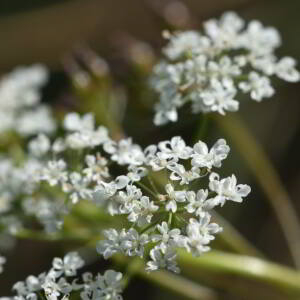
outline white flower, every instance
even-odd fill
[[[19,281],[14,284],[12,288],[18,295],[19,296],[26,296],[26,297],[35,299],[35,292],[39,291],[41,289],[46,277],[46,273],[43,273],[38,276],[30,275],[24,280],[26,281]]]
[[[177,163],[173,163],[168,166],[168,169],[172,171],[171,176],[170,174],[170,179],[175,181],[180,180],[180,185],[187,184],[188,184],[192,181],[200,177],[199,172],[200,171],[199,168],[195,167],[188,171],[186,171],[183,165]]]
[[[268,55],[261,56],[257,56],[253,54],[251,54],[247,56],[242,56],[245,61],[245,67],[249,63],[255,71],[259,71],[258,73],[262,72],[263,74],[262,75],[270,76],[274,74],[276,66],[276,62],[277,60],[276,56],[272,54]]]
[[[118,300],[122,300],[122,298],[119,294],[122,290],[122,285],[121,281],[123,276],[120,272],[116,272],[112,270],[107,270],[102,278],[101,277],[102,281],[101,287],[104,295],[103,300],[105,299]]]
[[[99,273],[93,281],[92,277],[85,281],[85,283],[83,287],[83,291],[80,293],[81,299],[86,300],[96,299],[103,300],[122,300],[122,296],[120,294],[122,291],[122,274],[118,272],[111,270],[107,270],[102,277]]]
[[[183,70],[183,65],[180,63],[173,65],[168,64],[164,62],[162,62],[155,66],[153,71],[154,75],[150,83],[157,92],[160,93],[160,101],[155,106],[156,115],[155,116],[154,121],[156,125],[161,125],[169,122],[169,121],[173,122],[177,121],[177,112],[176,108],[182,106],[183,104],[182,98],[180,93],[178,93],[178,86],[181,82],[181,77]]]
[[[197,31],[186,31],[184,32],[179,32],[174,34],[170,36],[170,42],[163,50],[164,53],[169,59],[174,60],[180,59],[182,56],[187,55],[195,54],[201,52],[202,48],[206,48],[210,45],[210,41],[207,37],[201,36]]]
[[[129,138],[127,139],[123,139],[121,140],[117,143],[113,141],[109,141],[104,144],[103,148],[107,153],[111,154],[111,159],[121,165],[140,165],[143,163],[144,159],[144,155],[141,149],[137,144],[133,144],[131,139]]]
[[[124,175],[121,175],[117,177],[112,183],[112,184],[116,190],[119,190],[124,188],[128,185],[129,181],[130,181],[128,177]]]
[[[169,165],[178,160],[176,157],[173,157],[169,155],[165,155],[164,152],[155,152],[157,151],[157,147],[154,145],[149,145],[145,150],[146,160],[146,164],[150,166],[151,166],[153,171],[159,171],[168,167]]]
[[[296,69],[296,60],[290,57],[282,57],[284,58],[280,59],[276,65],[275,70],[276,75],[280,78],[287,81],[292,82],[298,82],[300,79],[300,74]]]
[[[0,255],[0,273],[4,272],[3,271],[3,266],[6,262],[6,258]]]
[[[47,153],[50,149],[50,142],[49,138],[45,135],[43,134],[39,134],[36,138],[30,141],[28,146],[31,153],[36,156],[41,156]]]
[[[162,157],[166,158],[164,159],[172,158],[176,160],[181,159],[188,159],[190,156],[192,152],[192,148],[191,148],[187,146],[182,138],[178,136],[175,136],[177,137],[173,137],[170,141],[164,141],[159,143],[158,146],[159,149]]]
[[[109,178],[109,171],[107,166],[108,160],[102,156],[98,153],[94,156],[95,155],[88,155],[85,157],[85,161],[88,167],[84,169],[83,168],[83,172],[86,176],[89,181],[91,180],[96,181],[101,181],[105,178]]]
[[[121,244],[121,247],[124,252],[129,256],[138,256],[142,258],[144,255],[144,246],[149,242],[149,238],[147,234],[143,234],[139,235],[139,234],[134,228],[130,228],[126,234],[126,236],[123,240]]]
[[[200,215],[199,221],[195,219],[190,219],[186,229],[188,239],[187,242],[187,247],[188,251],[192,252],[193,255],[198,256],[205,252],[209,251],[211,249],[206,245],[215,238],[214,235],[222,231],[222,228],[218,224],[214,223],[210,223],[211,216],[207,212]]]
[[[150,252],[151,261],[147,262],[147,265],[146,270],[149,271],[153,271],[161,269],[167,269],[173,272],[178,273],[180,272],[176,262],[176,254],[175,250],[171,248],[167,248],[167,249],[166,253],[163,253],[160,248],[154,247]]]
[[[0,195],[0,214],[7,212],[12,208],[13,196],[12,194],[7,191],[6,192],[2,192]]]
[[[111,197],[116,194],[118,190],[122,190],[124,188],[129,184],[130,180],[127,176],[123,175],[120,175],[112,181],[107,183],[108,182],[101,181],[97,183],[99,184],[95,187],[94,192],[95,192],[94,195],[98,193],[99,195],[97,196],[101,196],[105,198],[104,201],[100,201],[100,202],[104,202],[110,197]]]
[[[94,116],[91,113],[83,115],[82,117],[77,113],[76,112],[72,112],[67,114],[64,119],[64,123],[63,124],[65,129],[69,131],[81,132],[88,131],[93,131],[95,126]]]
[[[265,27],[258,21],[254,20],[249,23],[247,28],[245,32],[241,35],[240,39],[240,43],[242,47],[248,49],[252,52],[257,56],[261,56],[272,53],[275,48],[279,47],[281,43],[281,39],[279,33],[275,28],[271,27]]]
[[[223,56],[218,62],[214,61],[209,61],[207,67],[208,73],[209,71],[210,76],[218,78],[220,77],[223,78],[229,78],[240,75],[241,74],[241,70],[239,66],[240,65],[234,64],[234,62],[227,56]]]
[[[260,76],[258,73],[254,72],[250,72],[248,80],[248,82],[240,82],[239,84],[239,88],[244,92],[250,92],[251,97],[253,100],[260,101],[264,98],[268,98],[272,96],[275,92],[272,86],[271,86],[269,78],[265,76]]]
[[[48,161],[47,166],[41,172],[40,176],[40,180],[42,180],[46,181],[52,186],[56,185],[60,183],[66,182],[68,178],[66,170],[67,165],[66,164],[64,160],[60,159],[61,160],[54,160]]]
[[[19,134],[23,136],[27,136],[34,135],[40,133],[45,133],[50,134],[56,130],[56,124],[53,118],[51,113],[50,108],[44,105],[40,105],[33,109],[27,110],[20,115],[15,121],[16,130]]]
[[[0,133],[9,130],[15,130],[22,135],[26,136],[42,132],[48,132],[55,128],[52,119],[50,123],[40,118],[40,114],[45,112],[43,108],[39,103],[41,96],[40,87],[45,84],[48,76],[46,68],[39,64],[38,64],[27,67],[21,67],[17,68],[10,73],[2,77],[0,83],[0,118],[1,116]],[[37,109],[32,110],[33,106]],[[47,127],[48,124],[51,127]]]
[[[21,281],[16,282],[11,289],[16,291],[18,295],[26,295],[28,292],[27,288],[25,283]]]
[[[12,129],[15,125],[15,117],[14,113],[8,113],[4,111],[0,111],[0,117],[1,121],[0,126],[0,132],[2,133]]]
[[[129,214],[128,219],[129,221],[134,223],[136,222],[139,227],[145,226],[146,225],[150,223],[153,216],[153,213],[157,211],[159,207],[155,205],[153,201],[150,201],[149,197],[145,196],[143,196],[138,200],[140,201],[135,201],[133,206],[132,207],[132,212]]]
[[[219,139],[212,147],[209,152],[207,145],[204,142],[200,141],[194,145],[193,150],[194,148],[194,154],[191,154],[193,158],[191,162],[193,166],[202,168],[203,167],[210,169],[213,167],[221,167],[221,161],[227,158],[227,156],[230,150],[229,146],[227,145],[225,140],[223,139]]]
[[[37,184],[40,180],[40,173],[42,168],[43,170],[43,164],[40,160],[29,158],[26,162],[25,160],[23,167],[18,171],[22,174],[21,179],[23,183],[23,186],[22,188],[26,194],[30,194],[39,187],[38,186]],[[25,182],[27,183],[25,185],[24,182]]]
[[[64,140],[65,139],[59,138],[58,138],[53,142],[52,147],[52,151],[55,153],[59,153],[63,152],[66,148],[66,144]]]
[[[37,277],[33,275],[29,275],[26,279],[25,282],[27,289],[29,293],[35,292],[41,289],[41,285],[45,279],[45,274],[43,273]]]
[[[44,228],[47,233],[52,233],[56,231],[61,228],[63,224],[62,220],[62,216],[68,212],[68,210],[66,206],[59,198],[55,201],[46,198],[38,197],[32,198],[34,197],[30,197],[24,199],[22,203],[22,207],[25,213],[29,215],[35,215],[42,225],[44,225]]]
[[[161,222],[163,223],[157,225],[156,228],[158,230],[159,234],[152,234],[151,238],[153,242],[159,242],[158,246],[156,247],[160,248],[163,253],[166,253],[167,249],[171,247],[178,247],[182,246],[183,242],[182,243],[183,237],[181,234],[181,231],[177,228],[176,228],[169,230],[169,228],[167,222]]]
[[[64,183],[63,186],[63,190],[66,192],[70,193],[70,197],[72,201],[73,204],[76,204],[79,200],[80,199],[92,199],[93,193],[94,191],[90,188],[88,187],[90,182],[87,178],[82,176],[80,173],[76,172],[72,172],[69,176],[70,180],[70,183]]]
[[[178,114],[176,109],[175,106],[168,105],[160,103],[157,105],[155,105],[156,113],[154,119],[154,124],[157,125],[162,125],[168,123],[169,121],[174,122],[176,122],[178,119]]]
[[[71,134],[66,137],[66,145],[72,149],[80,149],[85,148],[90,146],[90,134],[85,134],[80,132],[76,132],[72,134]]]
[[[203,104],[203,109],[206,111],[216,111],[225,116],[225,111],[237,111],[239,107],[239,102],[233,98],[236,96],[236,89],[234,86],[232,81],[228,79],[224,79],[220,82],[218,79],[212,78],[210,81],[210,88],[205,91],[201,93],[200,97],[202,98]],[[193,111],[196,112],[199,110],[196,104],[193,107]]]
[[[103,126],[99,126],[97,129],[90,134],[90,147],[94,147],[100,145],[101,145],[110,140],[110,139],[108,136],[108,130],[107,128]]]
[[[98,243],[97,247],[97,251],[106,259],[110,257],[114,254],[118,252],[123,253],[129,256],[138,256],[143,257],[144,253],[144,247],[149,241],[148,234],[143,234],[139,235],[139,234],[133,227],[127,231],[123,228],[119,233],[114,229],[104,230],[104,234],[107,240],[103,240]]]
[[[19,67],[14,70],[10,73],[2,78],[0,85],[0,95],[1,101],[5,105],[11,108],[13,107],[16,108],[24,106],[30,106],[34,105],[38,103],[40,99],[40,92],[39,90],[43,84],[44,85],[48,77],[47,70],[42,64],[36,64],[31,66],[25,67]],[[2,103],[0,104],[2,107]]]
[[[211,200],[213,199],[207,199],[208,195],[208,190],[205,190],[201,189],[196,194],[192,191],[187,192],[186,197],[188,204],[189,205],[185,206],[186,210],[190,213],[195,213],[196,216],[200,216],[205,210],[212,209],[215,205],[214,201]]]
[[[57,282],[56,279],[50,276],[47,276],[44,283],[42,285],[47,300],[56,300],[62,295],[63,297],[69,294],[72,290],[72,285],[67,282],[65,278],[60,278]]]
[[[65,140],[65,144],[69,147],[73,149],[92,148],[96,146],[100,145],[110,140],[108,136],[108,132],[106,128],[100,125],[96,130],[95,125],[94,117],[91,113],[83,115],[82,117],[77,113],[70,113],[65,116],[64,123],[64,128],[71,133],[67,135]]]
[[[65,255],[63,259],[59,258],[54,258],[53,261],[52,266],[53,264],[53,269],[50,271],[56,278],[61,276],[63,274],[66,276],[75,276],[77,273],[77,269],[80,269],[83,265],[84,267],[84,262],[82,258],[79,256],[77,252],[69,252],[69,253]]]
[[[213,19],[209,20],[204,23],[204,28],[205,32],[212,40],[216,46],[217,49],[220,49],[229,47],[236,48],[238,41],[238,34],[240,30],[244,27],[244,22],[236,13],[232,12],[225,12],[221,17],[220,21]]]
[[[115,198],[115,200],[118,205],[118,213],[124,214],[125,213],[130,213],[133,209],[133,208],[138,202],[142,196],[142,191],[134,185],[127,185],[126,188],[126,192],[124,191],[119,191]]]
[[[164,199],[168,202],[165,205],[166,211],[172,211],[174,214],[177,210],[177,202],[181,203],[186,201],[186,192],[184,191],[175,191],[173,186],[171,184],[167,184],[165,187],[165,189],[167,193],[166,199]]]
[[[209,178],[210,181],[209,186],[210,190],[217,193],[217,195],[215,198],[215,202],[221,204],[223,206],[227,199],[236,202],[241,202],[243,201],[243,197],[245,197],[250,193],[251,189],[248,185],[242,184],[238,184],[237,186],[237,181],[235,175],[220,180],[219,175],[215,173],[212,173]]]
[[[139,167],[132,165],[128,167],[129,172],[127,173],[127,177],[129,178],[131,182],[139,181],[148,174],[148,170],[147,169],[143,167]]]
[[[123,239],[126,234],[125,230],[122,231],[120,235],[117,231],[118,230],[113,229],[109,229],[104,231],[103,232],[104,236],[108,239],[107,240],[103,240],[98,243],[96,248],[98,253],[102,255],[103,255],[104,259],[108,259],[109,258],[114,254],[123,250],[121,245],[123,241]]]
[[[108,141],[109,141],[108,133],[106,128],[102,126],[99,126],[97,130],[92,130],[80,131],[69,134],[66,138],[66,145],[71,148],[73,149],[92,148],[96,146],[100,145]]]

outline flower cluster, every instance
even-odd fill
[[[80,198],[91,199],[93,190],[89,187],[102,178],[109,177],[106,159],[96,153],[81,157],[77,152],[86,147],[93,148],[108,140],[107,129],[103,127],[95,128],[92,114],[85,115],[81,120],[79,115],[70,113],[65,119],[64,124],[66,131],[64,138],[57,138],[52,142],[49,136],[40,133],[28,142],[28,150],[21,161],[16,162],[13,158],[6,156],[0,156],[0,224],[11,234],[16,234],[23,225],[23,219],[27,220],[29,216],[35,216],[48,232],[53,232],[62,227],[63,216],[69,213],[72,204],[77,203]],[[71,199],[71,203],[67,201],[65,195],[61,196],[55,188],[60,185],[64,193],[68,194],[67,198]],[[75,170],[83,159],[86,166],[79,172]],[[52,189],[42,183],[47,182]],[[77,155],[79,160],[74,159]]]
[[[4,214],[3,222],[11,221],[11,232],[17,231],[16,224],[7,213],[13,204],[12,199],[23,197],[21,207],[26,215],[35,215],[49,232],[61,227],[64,214],[68,213],[71,207],[84,198],[106,207],[110,215],[125,215],[133,227],[128,230],[124,227],[119,233],[115,228],[104,232],[108,239],[98,244],[98,250],[106,259],[118,251],[130,256],[145,256],[145,245],[150,243],[154,245],[149,254],[152,259],[148,264],[148,269],[152,270],[164,266],[174,271],[178,270],[174,261],[176,248],[183,248],[197,255],[209,250],[208,244],[221,229],[217,224],[212,223],[209,210],[230,200],[240,203],[251,189],[246,185],[238,185],[235,176],[222,179],[211,169],[221,167],[222,162],[227,156],[230,150],[225,140],[219,139],[210,150],[205,143],[200,141],[192,148],[186,145],[182,138],[174,137],[169,141],[163,141],[155,145],[150,145],[144,150],[128,138],[115,142],[109,136],[105,127],[96,128],[91,113],[82,117],[72,112],[65,117],[64,124],[66,135],[51,142],[47,136],[39,135],[29,142],[30,159],[24,163],[22,167],[15,168],[7,159],[3,162],[2,197],[8,199],[2,210]],[[167,177],[162,180],[163,187],[156,188],[152,178],[154,173]],[[110,171],[108,162],[113,163],[121,168],[117,177]],[[48,185],[47,196],[53,188],[53,198],[48,198],[43,194],[44,182]],[[66,195],[66,199],[54,196],[58,186]],[[192,182],[197,184],[195,192],[190,186]],[[84,147],[85,156],[79,155]],[[208,180],[207,187],[203,184]]]
[[[98,273],[95,277],[90,273],[86,273],[82,274],[81,278],[77,278],[77,270],[84,266],[84,262],[77,252],[71,252],[66,254],[63,259],[59,258],[54,258],[52,264],[52,268],[47,272],[42,273],[37,276],[31,275],[27,277],[25,281],[19,281],[12,286],[17,295],[12,297],[0,297],[1,300],[23,300],[27,299],[36,300],[41,295],[49,300],[68,299],[71,293],[79,293],[82,300],[98,299],[101,300],[120,300],[123,298],[120,294],[122,291],[122,274],[109,269],[102,275]]]
[[[28,216],[34,216],[44,227],[46,231],[51,233],[62,227],[64,215],[68,214],[73,205],[78,203],[80,199],[86,199],[93,200],[95,192],[99,197],[100,190],[104,192],[109,190],[108,195],[126,186],[129,181],[129,177],[122,175],[114,178],[110,175],[108,166],[109,160],[104,157],[105,151],[94,151],[95,147],[105,146],[111,152],[114,147],[113,142],[109,137],[107,129],[101,126],[96,129],[93,114],[87,114],[82,117],[75,113],[71,113],[66,116],[64,123],[65,135],[52,140],[44,134],[39,134],[28,142],[28,150],[23,159],[16,163],[13,158],[6,156],[0,157],[0,224],[11,234],[16,234],[23,226],[24,221],[28,220]],[[81,154],[84,149],[87,155]],[[131,147],[126,150],[130,153]]]
[[[191,31],[170,33],[165,31],[165,36],[169,41],[163,51],[165,58],[154,67],[151,85],[161,98],[155,107],[156,114],[154,119],[155,125],[161,125],[170,121],[174,122],[178,120],[177,110],[187,103],[191,103],[193,113],[200,113],[217,112],[224,115],[228,111],[238,111],[239,103],[236,98],[238,91],[250,94],[251,99],[259,102],[274,95],[274,89],[271,84],[270,77],[274,75],[286,81],[293,82],[299,81],[300,73],[295,69],[296,61],[290,57],[277,58],[274,52],[281,44],[281,39],[277,30],[272,27],[264,27],[258,20],[251,21],[245,29],[245,21],[232,11],[222,14],[220,20],[212,19],[204,22],[204,32]]]
[[[100,242],[97,247],[99,253],[108,258],[118,251],[129,256],[150,257],[146,270],[155,270],[159,268],[166,268],[175,272],[179,271],[175,261],[177,248],[183,248],[197,256],[209,250],[209,244],[216,234],[222,230],[220,226],[212,222],[209,211],[218,205],[223,206],[226,201],[242,202],[250,191],[250,186],[238,184],[235,175],[225,178],[220,178],[215,169],[220,168],[230,149],[225,140],[220,138],[210,149],[204,142],[199,141],[192,147],[187,146],[183,139],[177,136],[168,141],[162,141],[155,145],[151,145],[143,149],[129,138],[124,138],[116,142],[110,138],[105,127],[96,127],[92,113],[81,116],[75,113],[66,114],[63,124],[66,133],[52,141],[45,135],[41,134],[29,141],[28,148],[29,155],[22,165],[15,166],[7,158],[0,163],[2,171],[0,190],[2,198],[8,200],[3,202],[1,223],[13,234],[22,226],[21,216],[35,216],[45,228],[48,233],[62,228],[63,216],[70,212],[71,208],[82,200],[87,200],[106,209],[109,214],[113,215],[125,216],[130,225],[119,230],[112,228],[104,232],[106,239]],[[9,214],[15,211],[14,207],[19,207],[19,215]]]
[[[20,163],[17,164],[12,158],[4,156],[0,158],[0,212],[0,223],[8,233],[15,234],[19,231],[23,224],[23,220],[25,221],[28,216],[35,216],[45,227],[46,231],[51,232],[55,230],[61,223],[61,217],[66,210],[64,207],[63,199],[58,196],[53,195],[53,198],[45,193],[41,193],[39,182],[39,173],[43,165],[43,160],[38,160],[35,156],[30,156]]]
[[[50,133],[55,130],[55,123],[52,117],[50,109],[45,105],[40,104],[41,93],[40,90],[47,80],[48,75],[45,67],[38,64],[28,67],[19,67],[1,79],[0,84],[0,117],[1,121],[0,126],[0,133],[1,133],[13,130],[23,136],[27,136],[34,135],[40,132]]]
[[[219,205],[222,206],[229,200],[240,203],[250,192],[250,186],[238,184],[235,175],[223,179],[211,169],[221,167],[222,162],[227,156],[230,150],[225,140],[219,139],[210,150],[202,140],[195,144],[193,148],[187,146],[181,137],[174,137],[169,141],[163,141],[155,145],[150,145],[143,151],[138,145],[132,144],[130,140],[122,140],[114,144],[114,151],[108,151],[111,155],[111,159],[115,161],[121,166],[127,166],[127,185],[121,190],[111,189],[109,184],[104,185],[107,202],[108,210],[112,215],[125,215],[132,225],[128,229],[124,228],[119,231],[113,228],[103,231],[106,239],[99,242],[97,248],[98,252],[107,258],[118,252],[129,256],[150,257],[146,269],[150,271],[165,268],[175,272],[179,272],[176,262],[176,248],[182,248],[196,256],[210,250],[209,243],[222,229],[218,224],[212,222],[209,211]],[[155,179],[161,177],[164,184],[155,185]],[[95,187],[102,191],[102,186]],[[107,149],[107,144],[103,149]]]

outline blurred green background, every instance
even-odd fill
[[[1,0],[0,5],[0,73],[4,74],[16,66],[40,62],[46,64],[50,69],[52,74],[49,85],[45,89],[45,99],[54,105],[63,106],[71,97],[69,80],[64,74],[62,64],[75,48],[84,43],[99,55],[108,61],[118,84],[123,86],[129,81],[134,86],[134,78],[126,78],[131,71],[124,55],[130,40],[139,40],[149,44],[153,52],[158,55],[164,42],[160,33],[165,27],[163,17],[168,18],[177,26],[184,28],[201,28],[201,22],[211,17],[218,17],[223,11],[234,10],[247,20],[256,19],[261,20],[264,24],[276,27],[282,35],[283,45],[278,52],[279,56],[288,55],[300,60],[300,20],[299,16],[300,1],[282,0],[265,1],[243,0],[187,0],[178,3],[170,9],[170,3],[175,1],[135,0],[126,1],[118,0]],[[300,189],[300,84],[292,84],[274,81],[277,91],[274,97],[259,104],[242,99],[239,114],[255,137],[262,145],[278,173],[290,197],[299,217],[300,207],[299,199]],[[281,230],[266,197],[250,172],[238,151],[232,146],[232,151],[225,165],[226,173],[236,172],[239,180],[252,185],[252,193],[243,205],[229,205],[222,210],[222,214],[233,223],[235,227],[271,260],[284,264],[291,265],[291,259]],[[22,279],[28,274],[35,274],[42,271],[48,267],[52,256],[56,254],[57,245],[25,241],[20,241],[14,251],[8,255],[8,262],[6,271],[0,279],[0,295],[9,294],[12,283]],[[140,111],[133,94],[128,92],[128,112],[124,122],[128,134],[133,136],[136,141],[145,144],[180,134],[187,140],[191,139],[190,129],[197,123],[195,118],[181,128],[171,125],[156,130],[151,123],[151,116],[133,116]],[[136,279],[125,293],[125,299],[176,299],[142,281]],[[210,143],[224,134],[213,122],[205,137]],[[254,299],[251,295],[235,296],[220,291],[220,299]],[[145,142],[145,134],[150,137]]]

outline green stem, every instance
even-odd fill
[[[160,222],[162,221],[163,217],[158,218],[160,219],[156,219],[158,220],[150,224],[141,230],[140,233],[141,234],[145,233],[147,231],[156,225]]]
[[[187,272],[192,269],[197,270],[201,269],[202,271],[211,273],[224,274],[228,276],[236,275],[237,277],[258,281],[270,285],[280,291],[287,292],[291,295],[296,295],[300,298],[300,273],[289,268],[257,258],[227,253],[219,251],[211,251],[198,258],[193,257],[192,255],[184,251],[180,251],[178,257],[182,270]]]
[[[155,185],[152,179],[150,173],[147,177],[150,184],[154,191],[157,195],[159,194],[158,190]]]
[[[136,275],[145,280],[168,291],[169,291],[184,299],[199,300],[217,300],[218,298],[216,293],[212,290],[208,288],[202,286],[181,276],[175,275],[169,272],[164,271],[160,271],[148,273],[141,266],[145,265],[141,260],[137,261],[139,259],[134,259],[134,263],[131,267]],[[128,261],[124,256],[116,255],[112,258],[115,263],[123,265]],[[128,279],[125,276],[125,285]]]
[[[143,188],[145,190],[155,198],[159,197],[157,196],[159,195],[155,194],[155,192],[154,192],[148,187],[142,183],[138,181],[137,180],[136,184]]]
[[[174,213],[170,212],[168,218],[168,224],[170,228],[172,224],[172,220],[173,214]]]
[[[176,219],[180,222],[185,223],[183,224],[188,224],[188,222],[182,217],[178,215],[175,215],[175,219]]]
[[[125,289],[129,284],[132,279],[137,273],[140,269],[144,268],[144,264],[142,260],[139,258],[133,258],[128,264],[126,269],[125,274],[123,278],[123,288]]]
[[[195,143],[202,139],[205,135],[207,131],[209,120],[209,115],[207,114],[202,114],[202,117],[199,123],[199,125],[195,132],[196,132],[195,137],[194,135],[193,140]]]
[[[242,120],[237,116],[232,114],[225,117],[217,116],[215,113],[214,119],[222,130],[229,136],[239,151],[245,162],[256,178],[266,195],[271,207],[272,207],[286,239],[291,255],[298,269],[300,266],[300,224],[295,210],[287,192],[284,187],[276,170],[268,158],[260,144],[255,139],[244,124]]]

